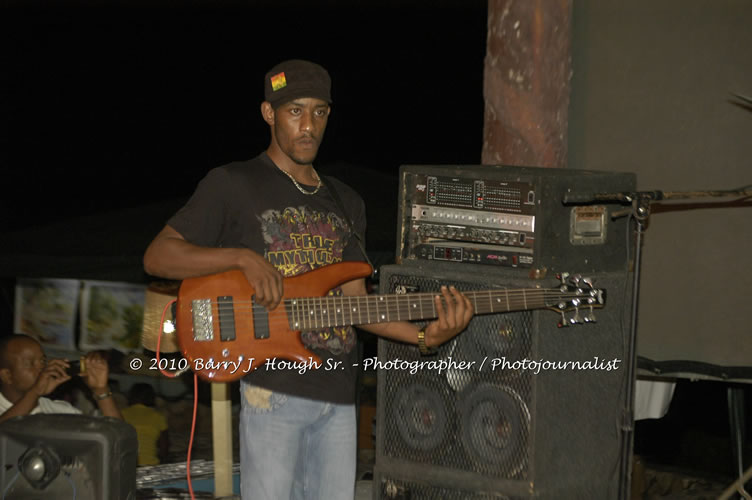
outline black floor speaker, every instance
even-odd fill
[[[0,486],[3,500],[51,500],[56,499],[99,500],[136,500],[136,472],[138,456],[138,441],[135,429],[126,422],[114,418],[67,414],[37,414],[12,418],[0,424]]]
[[[416,346],[379,340],[378,357],[377,443],[373,497],[377,499],[494,499],[505,498],[600,499],[619,498],[622,467],[629,452],[622,435],[631,423],[626,399],[631,382],[628,377],[631,274],[610,272],[589,275],[594,287],[605,292],[604,307],[593,311],[597,321],[560,328],[561,312],[544,309],[476,315],[463,333],[439,348],[435,356],[421,356]],[[532,288],[557,289],[561,284],[554,280],[530,280],[515,272],[467,273],[462,267],[396,265],[381,267],[380,293],[438,292],[441,285],[453,285],[462,291]],[[568,321],[578,312],[581,319],[588,311],[580,310],[564,313]]]

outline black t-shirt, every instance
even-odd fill
[[[188,242],[206,247],[248,248],[262,255],[287,278],[333,263],[343,261],[363,261],[364,257],[345,219],[325,186],[312,196],[301,193],[284,173],[280,171],[266,154],[262,154],[252,160],[233,163],[211,170],[199,184],[191,199],[168,221],[168,225],[180,233]],[[279,369],[278,365],[263,364],[245,377],[246,381],[271,390],[308,398],[339,403],[354,402],[357,355],[355,330],[350,327],[338,327],[312,332],[303,332],[301,336],[305,346],[323,360],[321,368],[300,373],[298,369]],[[358,233],[362,236],[365,232],[365,206],[359,195],[340,181],[327,177],[328,183],[336,190]],[[342,294],[336,288],[330,294]]]

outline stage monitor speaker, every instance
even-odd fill
[[[630,384],[626,365],[631,348],[628,342],[631,278],[630,273],[592,273],[593,286],[606,292],[604,308],[595,310],[596,322],[558,328],[561,313],[544,309],[476,315],[463,333],[439,348],[435,356],[421,356],[416,346],[382,340],[378,344],[377,449],[374,478],[374,499],[495,499],[504,498],[599,499],[619,497],[622,469],[630,451],[623,434],[631,425],[626,398]],[[393,265],[381,267],[381,293],[438,292],[441,285],[453,285],[462,291],[496,290],[540,287],[561,290],[556,280],[532,281],[510,272],[470,273],[461,265],[450,270],[427,263],[422,266]],[[576,313],[569,311],[568,320]]]
[[[136,500],[137,435],[134,428],[123,421],[108,417],[98,417],[64,414],[39,414],[14,418],[0,424],[0,487],[3,499],[44,500],[72,498],[79,500]]]

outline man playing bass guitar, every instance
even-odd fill
[[[277,65],[265,75],[265,97],[260,111],[271,132],[270,147],[252,160],[231,163],[211,170],[198,186],[192,197],[152,241],[143,258],[147,273],[170,279],[185,279],[234,270],[241,271],[255,292],[254,302],[272,311],[279,306],[284,294],[284,279],[342,261],[364,260],[355,236],[365,234],[365,209],[363,201],[353,190],[332,177],[323,182],[313,165],[331,112],[330,77],[325,68],[304,60],[288,60]],[[303,344],[325,362],[324,367],[338,366],[338,370],[320,368],[306,371],[256,369],[242,379],[240,428],[241,490],[243,498],[278,500],[291,498],[352,500],[354,492],[356,462],[356,417],[354,404],[357,356],[355,331],[350,327],[333,327],[301,333]],[[474,312],[469,299],[452,287],[443,287],[434,304],[439,317],[421,329],[409,322],[389,322],[364,325],[363,330],[398,341],[420,345],[421,352],[444,343],[465,329]],[[366,295],[365,278],[347,281],[329,293],[347,296]],[[342,213],[329,190],[335,190],[347,214]]]

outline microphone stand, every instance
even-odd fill
[[[651,203],[659,198],[658,192],[651,193],[636,193],[632,199],[631,216],[636,225],[635,248],[635,260],[633,278],[631,317],[631,322],[628,345],[631,346],[627,366],[627,399],[626,412],[623,416],[622,427],[622,457],[619,498],[626,500],[629,496],[631,484],[631,474],[634,432],[634,392],[636,376],[636,358],[638,305],[642,248],[642,238],[650,213]]]
[[[744,198],[752,197],[752,184],[738,189],[715,191],[667,192],[658,190],[633,192],[605,193],[567,193],[562,200],[564,205],[584,205],[599,202],[617,202],[625,204],[632,204],[630,208],[613,212],[611,218],[617,218],[628,215],[636,222],[635,255],[632,295],[631,322],[628,344],[631,348],[627,359],[627,401],[622,423],[622,445],[623,459],[621,465],[618,498],[626,500],[629,496],[631,481],[631,457],[633,450],[634,418],[634,386],[637,355],[636,351],[638,306],[642,247],[642,238],[650,215],[652,202],[663,200],[734,196]]]

